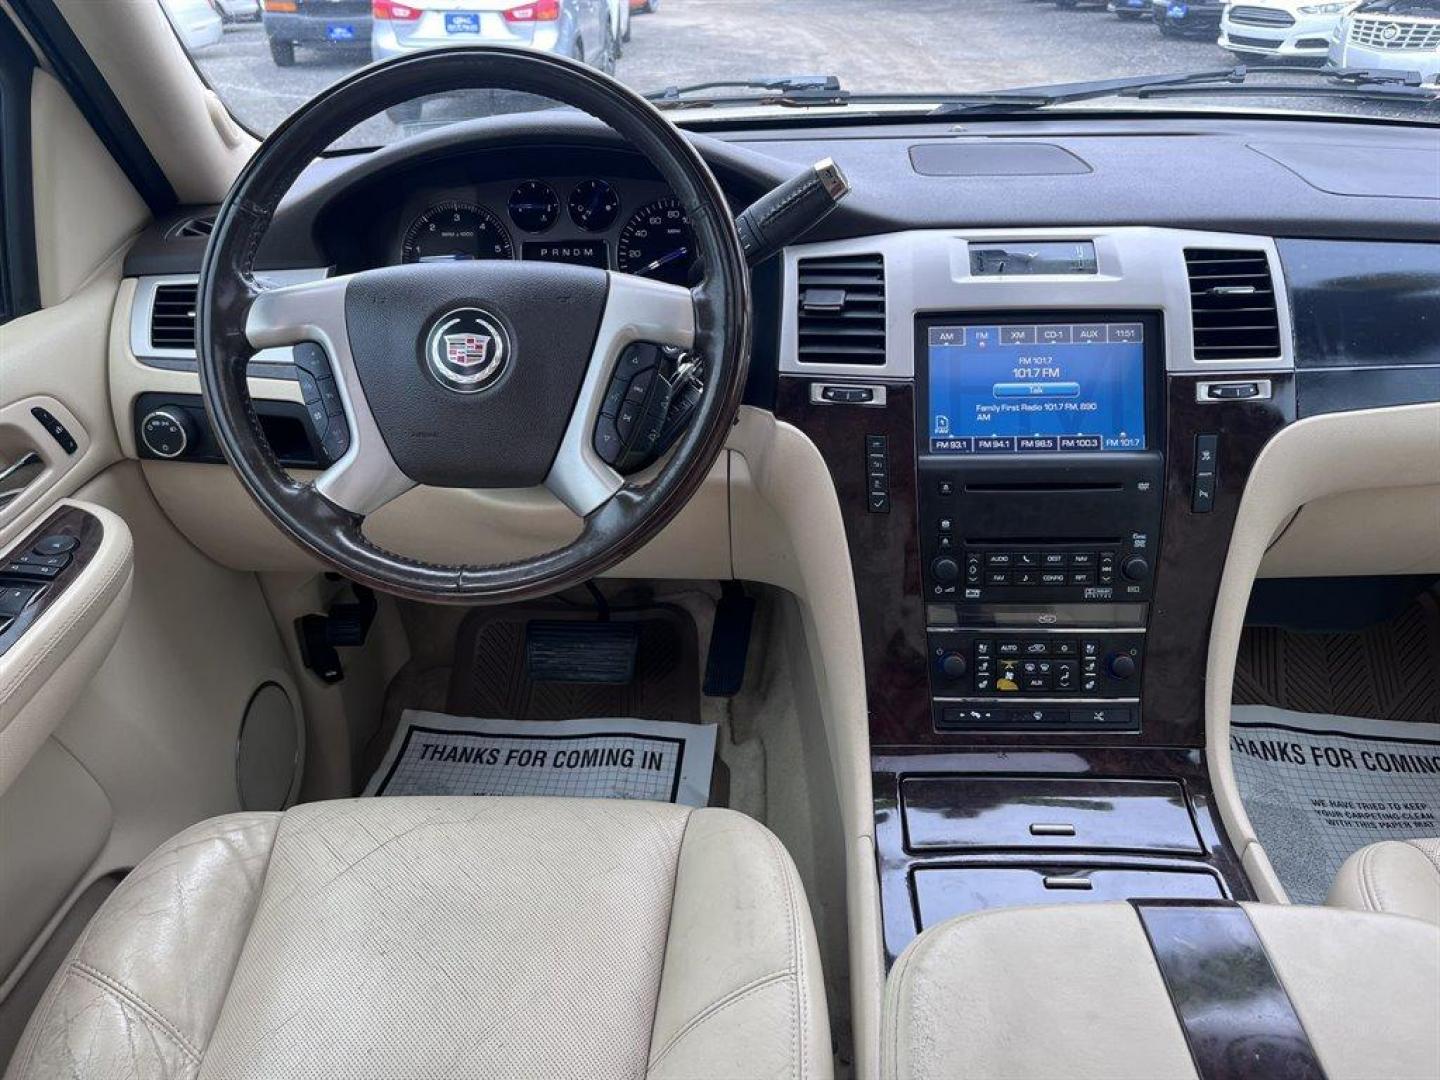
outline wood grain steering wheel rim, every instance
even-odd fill
[[[468,47],[417,54],[363,68],[309,101],[268,136],[238,177],[220,211],[200,274],[197,340],[203,398],[216,438],[250,495],[279,529],[327,565],[360,584],[416,600],[476,604],[511,602],[547,595],[592,578],[637,551],[675,516],[697,490],[721,450],[743,393],[749,359],[751,320],[748,268],[727,202],[710,169],[680,131],[638,95],[599,72],[563,58],[503,47]],[[255,272],[256,252],[283,196],[307,165],[359,122],[418,96],[475,89],[498,89],[539,95],[582,110],[608,125],[649,161],[670,186],[690,219],[702,267],[700,284],[689,290],[599,269],[516,262],[383,268],[301,285],[267,288]],[[442,565],[386,551],[363,535],[364,517],[418,482],[477,488],[476,477],[530,475],[546,460],[546,446],[512,443],[513,450],[476,439],[518,428],[557,442],[540,482],[583,519],[579,537],[554,551],[500,565]],[[625,346],[637,340],[684,347],[703,361],[706,389],[689,427],[653,477],[640,484],[614,473],[594,452],[591,432],[610,373]],[[247,363],[260,348],[307,343],[323,348],[341,396],[350,433],[350,449],[311,483],[285,473],[265,440],[247,388]],[[423,342],[440,314],[471,306],[487,313],[506,331],[510,363],[493,396],[469,394],[472,404],[441,396],[426,375]],[[546,327],[573,324],[574,334],[546,333]],[[422,416],[413,400],[432,403]]]

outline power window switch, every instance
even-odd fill
[[[4,565],[4,573],[8,576],[28,578],[34,580],[46,581],[54,579],[60,572],[60,567],[24,562],[17,560]]]
[[[40,586],[30,585],[11,585],[0,588],[0,619],[8,619],[17,616],[22,613],[39,592]]]

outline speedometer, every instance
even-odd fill
[[[617,256],[617,268],[623,272],[680,285],[688,284],[691,268],[695,258],[694,236],[685,213],[678,200],[672,196],[655,201],[641,208],[629,219],[620,233]]]
[[[402,258],[405,263],[486,259],[513,259],[514,253],[510,238],[503,225],[494,214],[482,207],[468,203],[449,201],[432,206],[417,217],[406,232],[402,246]]]

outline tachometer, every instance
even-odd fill
[[[691,267],[695,258],[694,236],[687,218],[678,200],[672,196],[655,201],[641,208],[629,219],[620,233],[617,255],[617,266],[620,271],[679,285],[688,284]]]
[[[418,216],[407,231],[402,244],[402,258],[405,263],[486,259],[513,259],[514,253],[510,238],[503,225],[493,213],[477,205],[455,201],[447,201],[431,207]]]

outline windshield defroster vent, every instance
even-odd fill
[[[151,345],[156,348],[194,351],[195,347],[197,284],[187,284],[164,284],[156,287],[150,318],[150,335]]]
[[[1184,251],[1190,287],[1195,359],[1199,361],[1280,357],[1281,344],[1274,286],[1266,252],[1188,248]]]
[[[801,363],[839,365],[884,365],[886,357],[885,279],[883,258],[879,253],[799,259],[797,266],[799,304],[797,358]]]

